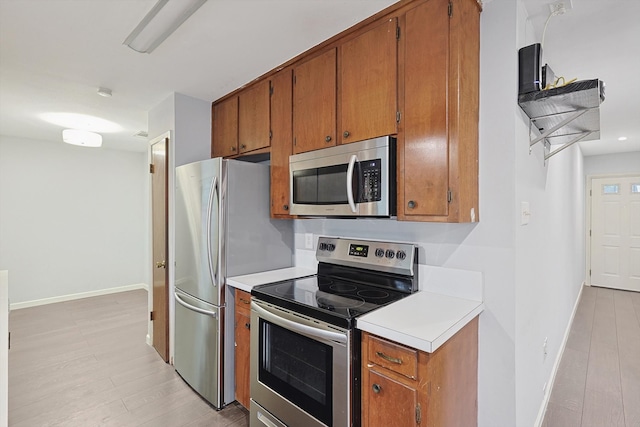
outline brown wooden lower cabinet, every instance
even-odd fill
[[[421,426],[434,427],[449,426],[464,427],[477,425],[477,368],[478,318],[476,317],[434,352],[426,353],[365,332],[362,333],[362,427],[393,426]]]
[[[236,386],[235,395],[236,400],[247,409],[249,408],[250,398],[250,310],[249,306],[250,300],[250,293],[237,289],[236,288],[235,295],[236,300],[235,305],[235,382]]]

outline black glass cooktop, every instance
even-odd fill
[[[352,328],[356,317],[404,297],[409,294],[393,289],[382,288],[371,285],[318,275],[257,286],[250,293],[258,299],[310,317],[319,319],[335,325],[347,328]]]

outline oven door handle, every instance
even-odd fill
[[[357,160],[356,154],[352,155],[348,164],[346,186],[348,203],[353,213],[357,213],[357,209],[356,205],[354,201],[353,186],[353,173],[355,164]]]
[[[347,335],[336,332],[333,332],[301,324],[281,317],[263,308],[252,300],[251,305],[251,309],[257,312],[258,315],[263,319],[292,331],[298,332],[312,337],[339,342],[345,344],[347,343]]]

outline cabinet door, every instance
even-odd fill
[[[341,131],[339,135],[343,144],[381,136],[396,134],[397,130],[397,35],[397,18],[392,18],[340,46],[340,85]]]
[[[419,401],[418,391],[413,387],[404,384],[370,369],[364,374],[368,376],[368,385],[367,389],[363,390],[363,413],[363,427],[369,426],[373,427],[382,426],[396,426],[409,427],[418,425],[418,420],[421,416],[421,408],[418,407]]]
[[[293,116],[294,154],[336,145],[335,131],[336,127],[336,49],[331,49],[323,54],[303,63],[295,68],[294,73],[293,104]]]
[[[212,153],[212,157],[225,157],[237,154],[238,140],[238,98],[235,96],[213,106]]]
[[[448,2],[443,0],[432,0],[406,12],[406,27],[403,32],[404,58],[404,102],[403,117],[404,139],[400,138],[398,177],[398,216],[411,220],[408,216],[417,215],[448,216],[449,160],[448,129],[447,125],[448,111],[447,97],[448,79],[449,29]]]
[[[235,396],[237,401],[246,408],[249,408],[250,390],[250,317],[236,311],[235,316],[235,381],[236,385]]]
[[[271,216],[274,217],[283,215],[289,217],[289,201],[290,193],[289,170],[289,157],[292,153],[293,148],[292,127],[292,69],[287,69],[281,71],[272,78],[271,113],[271,129],[272,133],[271,148],[270,170],[271,184]]]
[[[238,96],[238,144],[239,152],[243,153],[270,146],[270,80],[265,80],[241,92]]]

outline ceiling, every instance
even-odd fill
[[[119,125],[120,129],[102,133],[105,148],[146,152],[147,140],[134,134],[147,130],[147,112],[175,92],[212,102],[313,46],[395,2],[389,0],[209,0],[151,54],[139,54],[121,43],[158,0],[0,0],[0,134],[61,143],[62,127],[42,120],[42,114],[54,112],[80,113],[108,120]],[[601,140],[580,143],[586,155],[640,150],[640,80],[635,76],[640,68],[640,25],[636,22],[640,12],[640,0],[573,0],[571,9],[549,21],[546,33],[543,59],[550,64],[556,75],[580,80],[598,78],[606,82],[606,99],[601,108]],[[524,0],[533,27],[539,38],[549,13],[548,0]],[[96,94],[99,87],[111,88],[113,96],[107,99]],[[504,0],[487,0],[487,7],[494,7]],[[619,136],[626,136],[628,141],[618,142]]]

